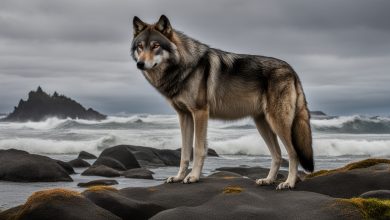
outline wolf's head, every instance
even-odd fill
[[[156,23],[152,24],[148,24],[139,19],[136,15],[134,18],[133,21],[133,27],[134,37],[132,43],[131,50],[131,54],[133,58],[137,63],[137,67],[141,70],[149,70],[154,68],[158,66],[162,63],[168,62],[173,62],[178,59],[177,48],[172,39],[174,33],[168,18],[163,14]]]

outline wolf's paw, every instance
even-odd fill
[[[165,182],[166,183],[175,183],[180,182],[184,179],[182,177],[176,176],[170,176],[172,177],[168,177]]]
[[[274,180],[273,180],[269,178],[264,178],[262,179],[256,179],[256,184],[259,185],[270,185],[274,183]]]
[[[194,175],[192,175],[191,173],[185,177],[183,181],[184,184],[188,184],[197,182],[199,181],[199,177],[197,177]]]
[[[277,186],[277,188],[275,189],[280,190],[287,189],[291,189],[295,187],[295,183],[293,183],[289,181],[286,181],[281,183]]]

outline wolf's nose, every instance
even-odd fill
[[[137,68],[141,69],[142,71],[144,69],[145,65],[145,63],[141,61],[140,61],[138,62],[137,63]]]

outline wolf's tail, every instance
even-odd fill
[[[292,139],[292,143],[296,152],[301,165],[306,171],[313,172],[314,168],[313,152],[312,145],[312,137],[310,123],[310,113],[308,109],[304,93],[299,79],[297,79],[295,84],[297,95],[296,111],[292,126],[292,133],[291,131]]]

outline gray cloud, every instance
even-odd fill
[[[298,0],[290,1],[237,1],[233,0],[199,1],[190,2],[177,0],[155,1],[155,2],[139,0],[129,1],[88,0],[84,1],[2,0],[0,11],[0,112],[9,112],[20,98],[24,98],[29,90],[34,89],[39,85],[51,92],[56,90],[92,107],[107,113],[136,112],[166,113],[171,111],[163,98],[149,85],[136,68],[129,56],[129,49],[131,38],[131,19],[135,14],[147,22],[155,22],[161,14],[167,14],[175,28],[214,47],[241,53],[258,54],[277,57],[288,61],[300,75],[311,109],[320,109],[333,114],[365,113],[370,114],[388,114],[390,110],[390,72],[390,15],[387,10],[390,6],[390,2],[385,0],[367,1],[363,0],[327,1]]]

